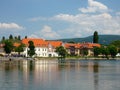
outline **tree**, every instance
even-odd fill
[[[88,55],[88,51],[87,48],[84,48],[83,51],[83,55],[86,56]]]
[[[13,37],[10,33],[9,39],[12,40],[13,38]]]
[[[29,47],[28,54],[31,58],[35,53],[35,47],[33,41],[29,41],[28,43],[29,43],[28,49]]]
[[[11,41],[7,40],[6,40],[4,44],[5,44],[4,47],[5,52],[8,54],[10,54],[13,49],[13,43]]]
[[[101,49],[101,52],[104,57],[104,54],[106,58],[108,58],[109,52],[109,51],[108,47],[104,46],[103,46],[99,49]]]
[[[25,36],[25,39],[27,39],[27,36]]]
[[[94,47],[94,55],[95,57],[99,55],[101,53],[101,49],[98,47]]]
[[[109,44],[112,45],[113,45],[117,47],[118,48],[120,48],[120,40],[115,40],[117,41],[113,41],[113,42]]]
[[[21,44],[21,45],[15,48],[15,52],[18,52],[19,56],[20,54],[20,53],[24,51],[24,49],[25,45],[23,44]]]
[[[21,36],[19,34],[18,39],[19,40],[21,40]]]
[[[5,36],[3,36],[1,42],[2,43],[6,42],[5,41]]]
[[[117,48],[113,45],[109,45],[111,46],[108,46],[109,51],[112,58],[114,58],[115,57],[117,53]]]
[[[61,59],[66,57],[67,51],[66,53],[66,49],[62,46],[60,46],[56,48],[56,52],[57,52]]]
[[[93,37],[93,43],[98,43],[99,38],[98,33],[99,32],[95,31]]]

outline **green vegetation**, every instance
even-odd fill
[[[98,33],[99,32],[95,31],[93,37],[93,43],[98,43],[99,38]]]
[[[19,56],[20,54],[20,53],[24,51],[24,49],[25,45],[23,44],[21,44],[17,47],[15,47],[15,52],[18,52]]]
[[[108,45],[114,41],[119,40],[120,40],[120,35],[98,35],[99,37],[99,43],[103,45]],[[83,38],[76,38],[64,39],[60,39],[61,41],[66,42],[74,41],[76,43],[89,42],[93,42],[93,36],[94,35]]]
[[[57,52],[61,59],[61,60],[64,59],[65,59],[67,53],[66,49],[62,46],[56,48],[56,52]]]
[[[10,54],[13,49],[13,43],[11,41],[7,40],[4,42],[5,46],[4,44],[4,49],[7,54]]]
[[[35,56],[35,47],[33,41],[29,41],[28,43],[29,43],[28,49],[29,47],[28,54],[31,58],[34,54]]]
[[[94,56],[97,57],[99,57],[97,56],[101,53],[101,49],[99,47],[95,47],[94,50]]]

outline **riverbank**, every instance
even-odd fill
[[[19,60],[58,60],[58,58],[56,57],[41,57],[33,58],[19,57],[0,57],[0,61],[6,61]],[[120,60],[120,57],[112,58],[108,58],[94,57],[66,57],[65,60]]]

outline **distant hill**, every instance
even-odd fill
[[[120,35],[99,35],[99,43],[102,44],[108,45],[109,44],[113,41],[118,40],[120,40]],[[63,39],[58,39],[64,42],[69,42],[73,41],[78,43],[78,42],[82,43],[80,42],[92,42],[93,40],[93,36],[87,36],[89,37],[81,38],[77,38]]]

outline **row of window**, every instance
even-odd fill
[[[47,51],[47,49],[45,48],[39,49],[41,48],[37,49],[34,50],[38,51]]]
[[[37,54],[37,56],[47,56],[47,54],[45,53],[41,53],[43,54]]]

